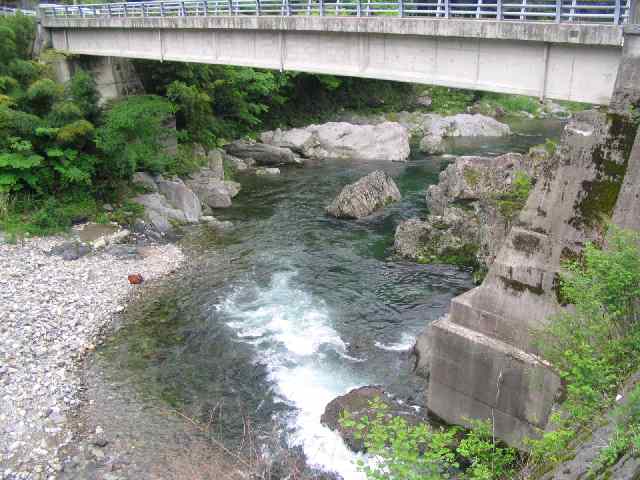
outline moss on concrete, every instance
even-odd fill
[[[596,146],[592,154],[592,160],[597,172],[594,180],[582,182],[583,196],[577,200],[575,207],[577,214],[568,222],[574,227],[580,229],[599,229],[611,217],[617,201],[627,169],[628,161],[637,131],[637,126],[630,116],[608,113],[608,130],[607,141]]]

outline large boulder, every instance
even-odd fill
[[[509,126],[500,122],[490,117],[478,114],[474,115],[468,114],[461,114],[445,117],[435,114],[427,114],[422,117],[422,122],[421,129],[424,136],[420,142],[420,150],[426,153],[441,153],[445,151],[446,146],[444,142],[445,138],[460,137],[497,137],[510,135],[511,131]]]
[[[371,407],[373,401],[384,403],[388,408],[385,414],[387,418],[399,417],[404,418],[411,426],[425,421],[425,418],[409,405],[399,402],[386,393],[382,387],[376,386],[366,386],[354,389],[347,393],[332,400],[326,407],[321,417],[321,423],[331,429],[339,433],[349,448],[359,453],[366,450],[361,436],[355,437],[356,429],[352,427],[346,427],[341,424],[340,420],[346,412],[349,417],[357,422],[366,416],[370,419],[374,419],[379,412]],[[361,433],[367,434],[366,430]]]
[[[162,234],[169,233],[172,229],[172,222],[184,223],[188,222],[183,211],[173,207],[161,193],[150,193],[135,197],[133,201],[145,207],[145,215],[146,219],[154,228],[158,232]]]
[[[524,205],[527,196],[513,195],[520,182],[533,184],[544,168],[549,165],[549,156],[536,151],[529,155],[511,153],[492,158],[466,156],[460,157],[439,174],[439,183],[428,188],[426,196],[426,202],[431,214],[424,220],[412,219],[402,222],[396,229],[394,248],[401,256],[422,262],[442,261],[449,263],[475,264],[486,269],[491,264],[508,232],[512,221]]]
[[[157,182],[159,192],[163,194],[170,204],[183,212],[187,222],[193,223],[198,222],[202,214],[202,210],[200,201],[196,194],[180,180],[171,181],[169,180],[162,180]]]
[[[275,146],[289,148],[307,158],[318,159],[347,159],[373,161],[405,161],[408,157],[410,152],[409,141],[409,134],[406,128],[396,122],[384,122],[377,124],[360,125],[346,122],[330,122],[320,125],[314,125],[301,129],[295,129],[284,131],[278,130],[271,132],[265,132],[261,137],[262,141]]]
[[[291,149],[263,143],[258,143],[245,140],[238,140],[229,144],[224,147],[228,154],[244,160],[251,159],[255,161],[258,165],[265,166],[290,165],[290,164],[297,165],[302,163],[301,159],[295,155]]]
[[[377,170],[360,179],[354,183],[345,186],[340,193],[326,209],[327,213],[338,218],[361,218],[367,216],[390,203],[401,200],[401,195],[393,179],[385,172]]]

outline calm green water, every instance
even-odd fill
[[[241,439],[245,418],[260,426],[276,425],[291,445],[300,445],[312,465],[341,474],[345,479],[360,478],[352,463],[353,457],[334,434],[320,425],[319,418],[329,400],[357,386],[381,383],[401,397],[420,406],[422,381],[412,376],[409,352],[416,337],[428,323],[446,313],[450,299],[472,287],[469,271],[441,265],[418,265],[396,258],[392,251],[394,229],[402,219],[427,215],[423,193],[446,165],[446,158],[415,155],[407,164],[392,163],[316,162],[301,168],[284,169],[279,177],[240,176],[243,189],[231,208],[217,214],[221,219],[234,221],[235,227],[224,234],[205,229],[194,230],[182,242],[192,259],[183,273],[130,308],[128,321],[108,348],[111,367],[133,377],[152,401],[167,402],[193,415],[205,417],[213,410],[225,440]],[[369,218],[355,222],[328,218],[323,209],[343,186],[378,168],[394,176],[404,200]],[[558,137],[558,122],[530,122],[513,127],[524,134],[507,138],[459,143],[453,148],[455,153],[492,155],[509,151],[524,151],[548,137]]]

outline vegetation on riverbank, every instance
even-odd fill
[[[438,428],[420,424],[409,424],[402,418],[389,416],[383,403],[372,405],[375,416],[355,419],[346,414],[342,419],[343,425],[354,430],[363,438],[368,451],[377,456],[378,462],[372,465],[360,464],[370,480],[389,478],[404,480],[423,478],[448,478],[453,470],[463,470],[463,478],[493,480],[517,478],[537,479],[564,461],[573,459],[576,450],[603,423],[614,419],[615,431],[608,444],[604,445],[592,467],[588,478],[607,478],[607,470],[624,455],[640,455],[640,384],[633,387],[624,406],[615,408],[618,393],[631,375],[637,373],[640,357],[640,233],[611,227],[604,247],[592,243],[587,244],[580,257],[566,262],[560,280],[560,294],[566,303],[573,306],[550,318],[549,326],[541,333],[540,346],[545,358],[553,363],[565,385],[565,399],[551,418],[552,428],[542,433],[540,438],[529,440],[530,452],[519,457],[514,450],[506,448],[495,441],[490,423],[475,422],[473,431],[465,432],[456,427]]]
[[[603,249],[593,244],[588,244],[579,258],[565,263],[565,271],[561,277],[561,299],[575,307],[553,317],[540,342],[544,356],[554,364],[566,385],[566,399],[552,417],[553,430],[544,433],[540,439],[532,441],[531,460],[537,471],[549,470],[558,463],[573,456],[573,451],[583,436],[599,426],[603,412],[615,404],[617,394],[627,378],[637,369],[640,361],[640,239],[639,232],[623,231],[611,227],[607,240],[607,247]],[[639,423],[631,423],[621,427],[628,435],[616,435],[617,440],[605,450],[601,468],[605,468],[615,462],[622,453],[640,445]],[[640,402],[636,399],[631,401],[629,408],[637,409]]]

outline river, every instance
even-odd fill
[[[234,228],[224,233],[198,228],[188,233],[181,243],[190,256],[189,265],[165,287],[130,306],[121,330],[107,343],[102,368],[114,369],[119,375],[134,378],[136,386],[153,402],[163,402],[191,416],[213,421],[222,439],[232,445],[243,440],[248,422],[263,436],[275,427],[280,439],[303,450],[309,465],[341,475],[346,480],[363,478],[353,463],[354,457],[335,434],[320,424],[319,417],[329,401],[357,386],[380,383],[397,396],[421,407],[425,381],[411,374],[410,350],[417,335],[432,321],[446,313],[451,298],[473,287],[470,272],[446,265],[418,265],[393,256],[393,233],[400,220],[427,214],[424,198],[425,187],[437,182],[438,174],[451,159],[414,154],[407,163],[311,162],[303,168],[283,169],[280,176],[241,176],[242,191],[230,208],[215,214],[221,219],[233,221]],[[403,200],[368,218],[359,221],[337,220],[325,215],[324,208],[343,186],[376,169],[383,169],[393,176],[402,192]],[[513,126],[521,134],[501,139],[457,142],[452,153],[494,155],[509,151],[526,152],[530,146],[558,136],[560,123],[528,121]]]

